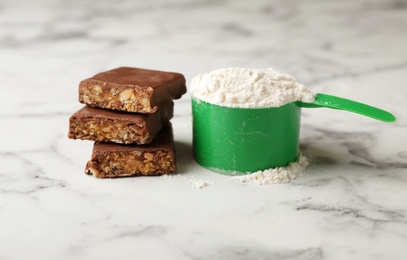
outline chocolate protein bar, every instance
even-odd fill
[[[156,137],[154,141],[149,145],[127,145],[108,143],[95,143],[93,149],[92,157],[86,166],[85,173],[100,178],[109,178],[135,176],[160,175],[167,174],[175,171],[176,169],[175,155],[172,128],[168,123]]]
[[[153,113],[157,111],[159,107],[171,103],[173,99],[178,99],[186,92],[185,77],[181,74],[177,73],[126,67],[122,67],[97,74],[90,78],[81,81],[79,87],[79,102],[95,107],[117,110],[130,112],[147,113]]]
[[[123,112],[96,108],[86,106],[73,114],[70,119],[68,137],[72,139],[92,140],[99,142],[110,142],[126,144],[136,143],[137,144],[147,144],[151,143],[158,132],[166,125],[173,115],[173,101],[171,103],[158,109],[156,113],[150,114],[140,114]]]

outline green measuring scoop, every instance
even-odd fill
[[[386,122],[392,122],[396,121],[395,116],[388,112],[378,108],[361,103],[351,100],[343,98],[325,94],[317,94],[313,103],[308,103],[297,101],[296,104],[301,107],[306,108],[317,108],[324,107],[348,111],[363,115],[375,119]]]
[[[324,94],[317,94],[314,102],[308,103],[298,101],[278,107],[266,108],[232,108],[211,104],[192,97],[193,121],[193,148],[195,160],[201,165],[213,171],[229,175],[239,175],[277,167],[285,166],[297,159],[299,152],[299,135],[301,108],[315,108],[324,107],[349,111],[363,115],[386,122],[392,122],[397,119],[390,113],[365,104],[342,98]]]

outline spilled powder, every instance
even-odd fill
[[[300,155],[296,161],[289,164],[285,167],[272,168],[267,170],[250,173],[246,175],[242,175],[230,177],[231,176],[224,176],[228,179],[230,178],[238,181],[241,183],[252,183],[260,185],[264,185],[277,184],[287,183],[296,178],[301,174],[309,164],[308,159],[304,155]],[[203,189],[210,186],[214,184],[214,181],[204,180],[189,179],[188,182],[192,184],[192,188],[198,190]],[[181,174],[166,174],[159,177],[161,178],[170,179],[174,178],[178,178],[185,179]]]
[[[217,105],[236,108],[257,108],[278,107],[298,100],[309,103],[314,101],[316,93],[312,91],[296,81],[294,77],[279,72],[271,68],[264,69],[242,68],[223,68],[204,74],[198,75],[192,79],[191,86],[191,92],[193,97],[206,102]]]
[[[213,181],[205,180],[198,180],[190,178],[188,181],[184,176],[183,176],[180,174],[163,174],[165,175],[161,175],[160,178],[167,179],[171,179],[175,178],[180,180],[182,179],[187,182],[192,184],[192,187],[195,189],[202,189],[210,186],[214,184],[214,182]]]
[[[242,183],[253,183],[261,185],[277,184],[286,183],[298,177],[304,170],[309,164],[309,163],[306,157],[300,154],[298,160],[287,165],[289,166],[269,169],[263,171],[259,171],[246,175],[240,176],[236,176],[232,177],[232,178],[241,182]]]
[[[194,182],[193,183],[192,185],[194,189],[202,189],[209,186],[213,184],[213,183],[214,182],[210,181],[199,180]]]

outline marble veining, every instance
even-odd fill
[[[313,132],[312,138],[306,138],[302,139],[303,143],[300,148],[305,152],[310,147],[307,147],[324,141],[332,146],[336,145],[341,147],[337,149],[346,149],[349,154],[353,157],[351,163],[354,164],[359,164],[364,166],[385,169],[390,169],[394,168],[407,169],[407,163],[405,159],[402,155],[402,153],[394,156],[390,162],[389,159],[377,159],[372,156],[368,150],[377,143],[373,134],[368,132],[346,132],[330,131],[319,128],[308,129]],[[330,162],[329,159],[333,159],[322,155],[312,156],[312,152],[310,152],[311,158],[321,161]],[[368,143],[370,147],[366,147]]]
[[[4,0],[0,4],[0,259],[329,259],[407,259],[407,227],[407,113],[407,35],[407,3],[403,0],[324,1],[320,0],[305,1],[257,0],[253,1],[177,0],[129,1],[60,0],[18,1]],[[288,184],[263,186],[240,183],[225,176],[208,171],[195,163],[192,156],[192,131],[190,94],[175,102],[175,114],[172,120],[176,142],[178,169],[173,176],[100,180],[84,174],[85,164],[90,157],[92,142],[67,140],[68,117],[82,106],[78,102],[77,89],[79,81],[95,74],[119,66],[130,66],[182,72],[190,83],[193,76],[222,67],[271,67],[295,76],[297,80],[315,91],[344,97],[377,106],[394,113],[398,120],[394,123],[384,123],[346,112],[326,109],[302,109],[300,151],[310,159],[310,165],[301,176]],[[213,183],[202,189],[194,189],[193,184],[200,180]]]

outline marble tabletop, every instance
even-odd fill
[[[407,259],[407,50],[407,2],[402,0],[313,1],[231,1],[197,0],[108,1],[54,0],[22,1],[2,0],[0,7],[0,259],[315,259]],[[178,170],[172,177],[145,177],[114,179],[98,179],[84,174],[84,166],[90,157],[92,142],[67,139],[68,117],[83,105],[78,103],[77,88],[80,80],[117,66],[128,66],[182,72],[189,83],[194,75],[223,67],[271,67],[295,76],[298,81],[316,91],[356,100],[382,108],[395,114],[398,120],[394,123],[385,123],[347,112],[325,109],[303,109],[301,131],[301,150],[310,160],[310,165],[301,176],[290,183],[277,185],[242,184],[228,177],[206,170],[195,163],[192,157],[192,138],[190,94],[175,102],[175,115],[172,120],[176,143]],[[194,189],[193,185],[198,179],[212,184],[202,189]]]

